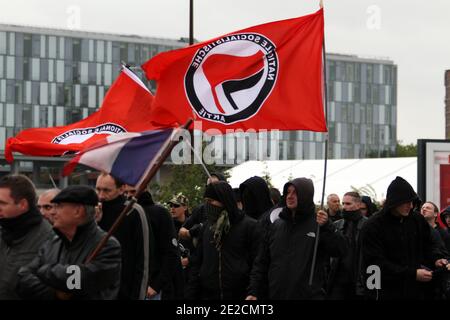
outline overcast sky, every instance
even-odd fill
[[[450,68],[450,0],[324,0],[325,10],[326,46],[328,52],[354,54],[363,56],[388,58],[398,65],[398,139],[406,143],[416,142],[417,138],[428,138],[443,139],[445,135],[444,71]],[[5,23],[63,28],[76,28],[82,30],[172,38],[189,37],[189,0],[129,0],[125,1],[85,0],[15,0],[3,1],[0,13],[0,23]],[[318,8],[318,1],[302,0],[194,0],[195,22],[194,32],[196,40],[204,40],[260,23],[299,16],[315,12]]]

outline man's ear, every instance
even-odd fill
[[[19,201],[17,205],[19,206],[20,210],[25,212],[29,210],[29,205],[28,200],[27,200],[24,198],[20,200]]]

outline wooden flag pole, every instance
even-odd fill
[[[101,250],[106,244],[108,240],[117,229],[120,225],[125,217],[130,213],[134,205],[141,194],[145,191],[147,186],[151,180],[155,175],[166,159],[170,154],[172,150],[179,142],[179,136],[178,139],[172,139],[169,143],[165,148],[155,163],[151,168],[147,174],[145,178],[138,188],[135,196],[130,199],[125,207],[108,232],[89,256],[86,261],[85,264],[89,263],[98,255]],[[189,128],[193,121],[190,117],[188,120],[180,129],[184,129],[186,130]]]

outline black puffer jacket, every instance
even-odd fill
[[[308,285],[317,228],[315,209],[313,201],[314,189],[311,179],[300,178],[285,184],[283,193],[286,197],[288,186],[293,185],[297,192],[298,205],[294,217],[291,210],[286,207],[283,208],[277,220],[270,224],[252,270],[249,294],[255,296],[259,299],[267,298],[272,299],[323,299],[325,295],[324,289],[325,281],[325,265],[329,256],[339,257],[345,254],[347,250],[347,243],[341,234],[336,232],[335,228],[330,221],[320,228],[320,238],[312,287]],[[268,282],[268,292],[265,292],[266,288]]]
[[[243,300],[246,296],[246,292],[249,281],[249,275],[256,252],[257,244],[255,240],[255,231],[256,221],[246,215],[237,208],[232,189],[226,182],[218,182],[215,186],[220,202],[224,204],[229,216],[231,226],[229,231],[223,238],[221,249],[217,250],[213,240],[213,233],[210,228],[209,222],[206,222],[195,254],[192,259],[191,275],[186,293],[188,299],[234,299]]]
[[[407,217],[398,216],[393,214],[393,209],[400,204],[413,201],[417,196],[412,187],[402,177],[397,177],[388,188],[386,201],[383,210],[371,217],[365,224],[361,232],[363,263],[363,273],[372,265],[379,266],[381,273],[381,290],[366,291],[369,297],[386,300],[399,299],[418,299],[423,298],[424,290],[424,285],[416,280],[416,270],[425,266],[432,268],[436,260],[444,257],[438,246],[434,244],[431,236],[430,227],[422,215],[411,211]]]
[[[36,299],[51,300],[56,299],[55,290],[73,294],[73,300],[108,300],[117,299],[120,285],[121,254],[120,245],[115,238],[110,238],[98,255],[91,263],[85,264],[86,259],[102,239],[106,233],[97,226],[96,222],[92,221],[78,228],[72,241],[68,241],[62,234],[55,230],[56,236],[45,243],[40,249],[37,257],[29,264],[21,268],[18,273],[19,280],[17,287],[18,294],[24,299]],[[72,274],[67,272],[69,267],[74,265],[80,267],[81,284],[80,289],[68,290],[67,281]]]

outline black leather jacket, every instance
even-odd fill
[[[110,238],[107,243],[94,260],[88,264],[83,264],[87,258],[106,233],[98,227],[93,220],[84,225],[79,226],[72,241],[67,240],[62,234],[55,230],[56,236],[44,243],[35,259],[29,264],[21,268],[18,273],[19,280],[16,288],[20,297],[26,299],[38,299],[51,300],[56,299],[55,290],[71,293],[73,300],[108,300],[117,298],[120,285],[121,255],[120,245],[115,238]],[[79,266],[80,288],[68,289],[68,282],[75,285],[76,281],[68,278],[75,275],[76,271],[68,272],[70,266]]]

